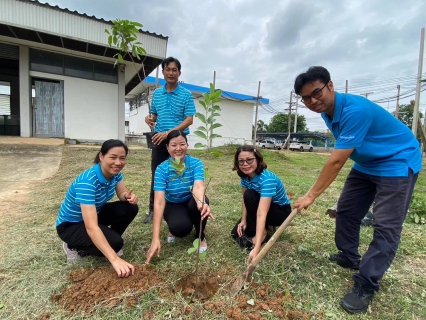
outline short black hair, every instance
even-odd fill
[[[108,140],[107,140],[102,144],[101,149],[96,156],[94,162],[96,164],[100,162],[100,159],[99,154],[102,154],[104,157],[109,151],[109,150],[115,147],[123,147],[125,150],[127,156],[129,149],[128,148],[126,144],[120,140],[114,139],[110,139]]]
[[[174,130],[168,133],[166,140],[166,145],[169,145],[170,140],[177,137],[182,136],[183,136],[186,142],[187,143],[188,143],[187,139],[186,134],[181,131],[177,130]]]
[[[240,147],[239,147],[236,152],[234,156],[234,165],[233,170],[238,172],[236,173],[242,178],[247,177],[247,175],[241,171],[239,166],[238,163],[238,157],[241,152],[244,151],[248,152],[252,152],[255,157],[257,161],[256,174],[260,174],[264,171],[263,170],[267,168],[267,164],[264,162],[262,154],[257,150],[255,146],[251,145],[244,145]]]
[[[331,80],[330,75],[330,74],[327,69],[321,66],[311,66],[307,71],[298,75],[295,80],[294,85],[294,90],[297,95],[300,95],[300,92],[303,86],[307,83],[313,82],[317,80],[318,80],[324,84],[326,84]]]
[[[179,71],[181,71],[181,64],[178,59],[177,59],[173,57],[169,57],[165,59],[164,59],[161,64],[162,68],[163,71],[164,69],[164,68],[170,64],[170,63],[175,62]]]

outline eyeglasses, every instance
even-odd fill
[[[243,166],[245,164],[243,163],[248,163],[246,164],[251,165],[254,161],[257,158],[247,158],[249,159],[242,160],[238,160],[238,164],[239,166]]]
[[[317,89],[312,92],[312,94],[307,96],[303,96],[301,97],[301,101],[305,104],[310,104],[311,102],[311,98],[318,99],[322,97],[322,90],[326,87],[328,83],[327,82],[321,89]]]

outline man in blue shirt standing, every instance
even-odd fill
[[[152,149],[151,167],[152,175],[149,209],[149,214],[144,223],[152,222],[153,214],[154,197],[153,184],[155,171],[158,165],[169,158],[169,154],[166,147],[166,139],[169,132],[173,130],[178,130],[189,135],[189,127],[193,122],[193,117],[196,113],[193,97],[190,91],[182,87],[178,82],[181,71],[181,65],[178,59],[172,57],[168,57],[161,62],[162,72],[166,83],[163,87],[159,88],[154,91],[151,104],[150,115],[146,116],[145,121],[151,129],[153,128],[156,134],[151,138],[156,147]]]
[[[335,147],[315,183],[306,194],[295,202],[294,207],[300,210],[308,208],[328,187],[334,180],[348,159],[352,159],[354,163],[345,183],[337,205],[335,240],[339,253],[331,255],[329,259],[343,267],[360,271],[352,277],[355,283],[353,289],[341,299],[340,304],[349,313],[362,313],[366,312],[375,292],[380,288],[378,282],[390,266],[394,258],[400,241],[402,228],[410,203],[415,183],[422,165],[421,154],[418,142],[408,127],[382,108],[364,97],[336,92],[328,71],[322,67],[312,67],[296,78],[294,88],[307,108],[320,114],[336,140]],[[373,238],[362,259],[358,251],[361,221],[374,201]]]

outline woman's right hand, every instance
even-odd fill
[[[238,224],[237,231],[237,232],[240,238],[243,235],[246,228],[246,221],[242,221]]]
[[[135,269],[133,265],[118,257],[112,262],[111,263],[114,269],[117,273],[118,277],[127,277],[131,275],[134,275],[134,271]]]
[[[153,240],[151,244],[151,246],[149,250],[148,249],[147,259],[145,263],[148,264],[150,263],[151,259],[157,251],[157,257],[161,257],[160,256],[161,245],[160,240]]]

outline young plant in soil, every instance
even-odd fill
[[[203,93],[203,100],[198,101],[203,107],[205,111],[204,114],[197,112],[195,116],[205,125],[199,126],[195,132],[193,133],[205,140],[205,143],[197,143],[193,146],[196,148],[205,148],[209,152],[216,156],[220,156],[222,154],[218,151],[210,152],[212,144],[212,140],[223,136],[213,133],[213,130],[222,126],[222,124],[216,122],[216,117],[220,116],[221,107],[217,104],[222,101],[220,98],[222,94],[222,90],[215,90],[214,84],[210,83],[210,92]]]
[[[188,249],[188,254],[191,254],[195,252],[197,253],[196,258],[196,268],[195,275],[196,279],[195,288],[195,295],[198,299],[199,295],[198,289],[199,271],[199,261],[204,259],[206,257],[207,251],[200,253],[200,249],[202,238],[201,240],[202,226],[202,220],[200,219],[199,231],[198,238],[194,240],[193,245],[192,247]],[[205,171],[205,180],[209,179],[208,180],[207,184],[204,191],[203,198],[204,199],[200,199],[193,193],[192,193],[194,197],[198,200],[202,202],[202,210],[204,207],[204,205],[206,205],[205,201],[205,197],[208,186],[211,180],[211,178],[209,178],[208,168],[206,168]]]

